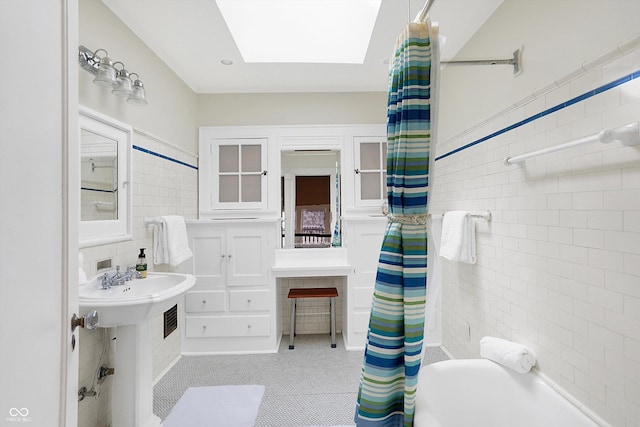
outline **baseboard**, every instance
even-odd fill
[[[245,350],[239,351],[224,351],[212,352],[208,351],[202,352],[193,352],[195,351],[187,352],[181,352],[182,356],[207,356],[230,355],[242,355],[265,354],[269,354],[278,353],[278,348],[273,350],[269,350],[249,351],[251,350],[243,351]]]
[[[448,359],[456,359],[450,351],[443,345],[440,346],[440,347],[443,352],[450,358]]]
[[[173,361],[169,363],[167,367],[154,379],[152,385],[155,386],[164,376],[170,370],[174,367],[177,362],[181,359],[182,355],[178,355]]]

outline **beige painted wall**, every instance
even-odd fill
[[[386,120],[387,92],[366,92],[364,93],[284,93],[260,94],[231,94],[199,95],[198,126],[247,125],[293,125],[316,124],[385,124]]]
[[[114,96],[107,90],[92,83],[93,75],[81,69],[79,71],[79,100],[80,104],[122,121],[181,147],[193,153],[197,153],[197,97],[185,83],[172,71],[126,26],[99,0],[79,0],[79,43],[94,51],[100,48],[106,49],[113,61],[122,61],[129,72],[136,72],[144,83],[149,104],[145,107],[129,104],[121,98]]]

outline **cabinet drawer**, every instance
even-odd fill
[[[191,338],[222,337],[239,337],[270,336],[270,316],[254,316],[234,317],[230,316],[210,317],[204,317],[186,316],[186,337]]]
[[[220,290],[218,291],[191,291],[186,293],[186,304],[185,309],[187,313],[208,312],[225,312],[225,291]]]
[[[270,300],[270,290],[254,290],[248,291],[240,290],[236,291],[232,289],[229,293],[229,306],[231,312],[244,311],[269,311],[271,307]]]
[[[353,289],[354,295],[354,300],[353,304],[354,308],[364,309],[368,309],[371,307],[374,288],[372,287],[356,287]]]

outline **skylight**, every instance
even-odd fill
[[[330,63],[363,64],[380,5],[382,0],[215,0],[245,62],[302,63]]]

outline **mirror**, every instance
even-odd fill
[[[117,179],[118,160],[117,149],[118,141],[97,133],[92,132],[82,127],[81,129],[81,221],[118,220]]]
[[[132,130],[130,126],[91,110],[81,107],[79,111],[80,143],[80,210],[80,247],[84,247],[131,239],[130,157]]]
[[[301,151],[283,151],[281,160],[282,170],[282,197],[281,206],[283,225],[282,248],[317,248],[341,246],[340,219],[340,185],[339,181],[340,161],[340,151],[324,150],[303,150]]]

